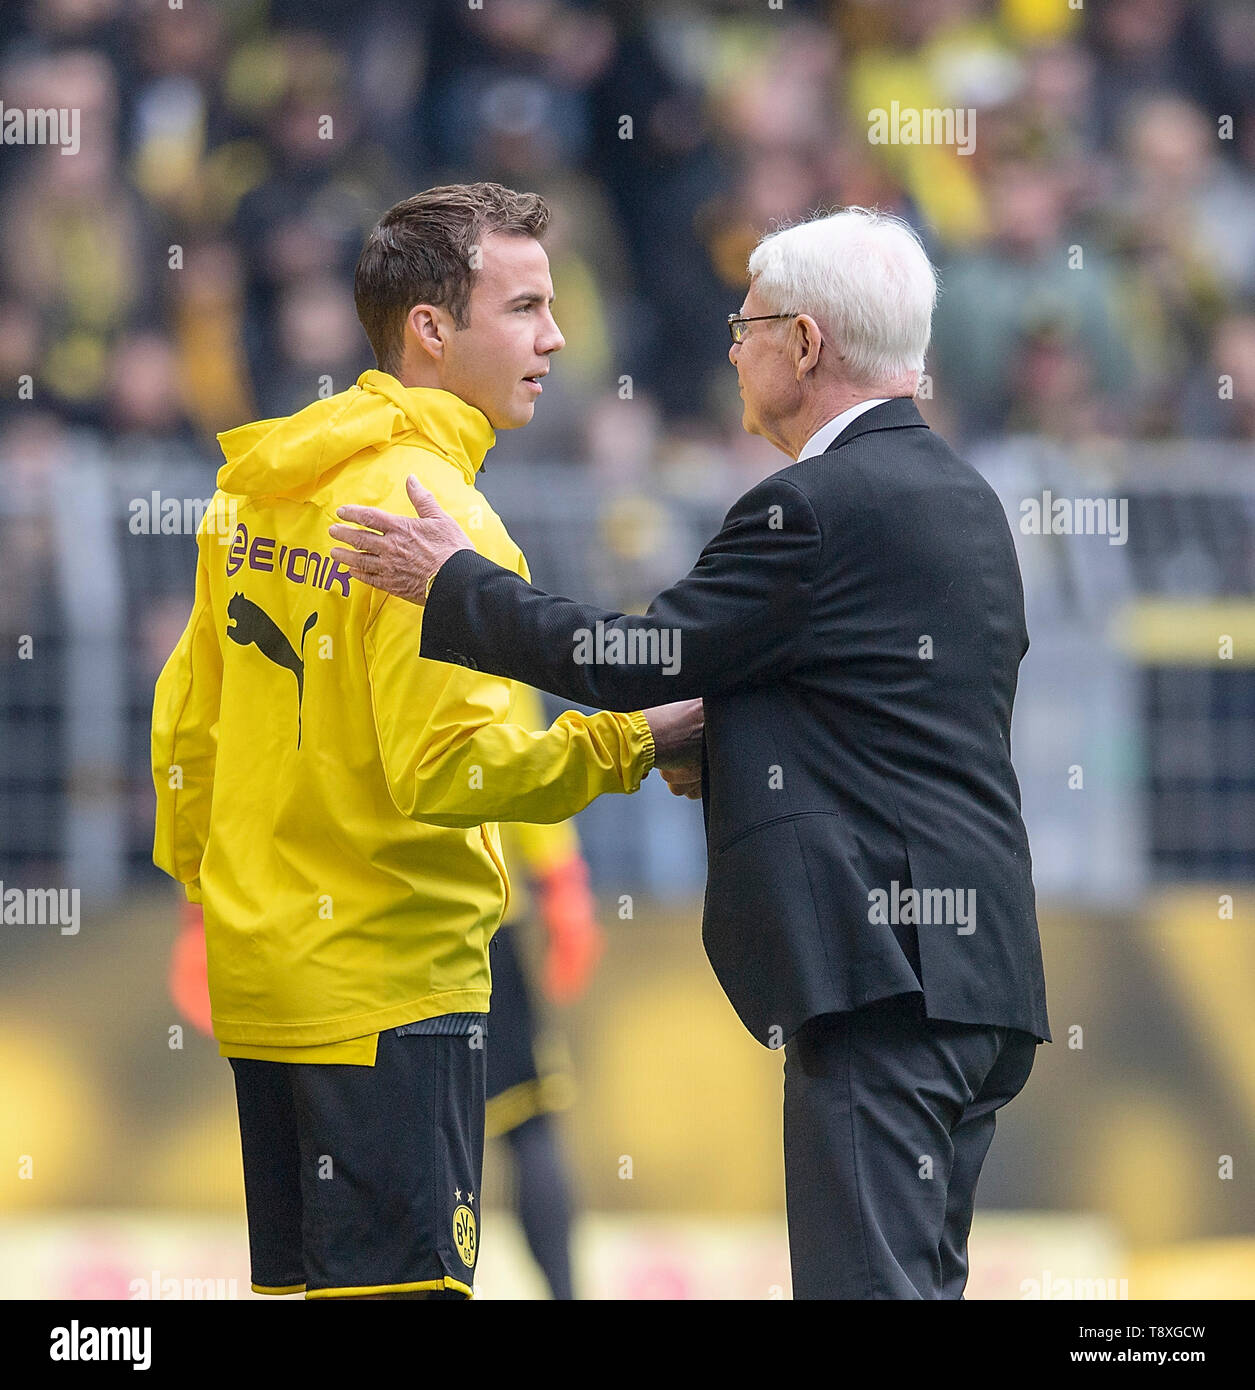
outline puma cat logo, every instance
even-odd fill
[[[298,693],[298,750],[301,743],[301,712],[305,664],[303,658],[293,647],[283,632],[264,610],[237,591],[228,603],[228,616],[234,625],[229,625],[226,631],[231,640],[244,647],[254,643],[262,655],[272,662],[293,672],[296,678]],[[316,623],[318,614],[315,610],[307,619],[301,632],[300,647],[302,655],[305,636]]]

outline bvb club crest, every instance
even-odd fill
[[[463,1204],[456,1207],[453,1216],[453,1233],[456,1249],[463,1263],[469,1268],[474,1267],[477,1250],[477,1232],[475,1216],[469,1207]]]

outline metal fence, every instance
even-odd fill
[[[1040,897],[1094,906],[1122,902],[1157,880],[1255,880],[1255,453],[1188,443],[1078,451],[1031,439],[1009,439],[980,449],[972,458],[1001,496],[1020,550],[1032,647],[1022,668],[1013,740]],[[0,459],[0,594],[0,879],[7,884],[70,881],[101,900],[163,879],[152,866],[148,728],[153,680],[187,617],[194,573],[194,539],[164,504],[211,496],[215,465],[193,449],[70,431],[20,441]],[[637,609],[687,568],[722,519],[719,507],[626,490],[611,493],[580,469],[521,463],[485,477],[485,489],[525,552],[538,584],[616,608]],[[578,821],[597,882],[606,891],[641,891],[664,897],[700,892],[704,874],[700,811],[650,780],[641,796],[601,798]]]

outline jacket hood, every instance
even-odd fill
[[[221,491],[242,496],[309,495],[328,472],[364,450],[401,443],[417,445],[450,461],[472,482],[488,450],[495,444],[495,434],[485,414],[446,390],[405,386],[388,373],[368,369],[348,390],[315,402],[293,415],[244,425],[217,435],[226,460],[216,480]]]

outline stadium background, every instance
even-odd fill
[[[747,251],[771,224],[842,204],[879,204],[917,225],[944,277],[923,411],[999,488],[1021,548],[1032,648],[1023,666],[1014,745],[1035,861],[1053,1028],[1026,1093],[1005,1114],[981,1185],[971,1296],[1255,1295],[1255,454],[1255,10],[1243,0],[976,0],[605,4],[552,0],[394,2],[44,0],[4,6],[0,93],[6,107],[78,107],[82,149],[0,147],[0,881],[81,889],[82,931],[3,925],[5,1007],[0,1025],[0,1294],[128,1297],[136,1278],[247,1282],[238,1147],[229,1070],[199,1034],[172,1050],[166,977],[178,899],[152,865],[148,729],[152,684],[188,613],[194,568],[191,535],[135,534],[137,501],[208,498],[218,462],[213,432],[346,388],[372,361],[352,309],[351,270],[365,230],[395,200],[436,182],[492,177],[548,198],[557,316],[568,341],[531,427],[500,438],[483,482],[544,585],[633,610],[686,570],[732,500],[782,459],[743,433],[723,318],[741,303]],[[585,1210],[576,1257],[586,1295],[772,1297],[787,1291],[779,1117],[781,1059],[744,1035],[703,960],[698,932],[702,870],[700,811],[651,780],[641,795],[598,802],[579,819],[610,946],[589,995],[559,1019],[581,1090],[565,1122]],[[869,143],[867,113],[892,103],[976,110],[975,150]],[[1043,494],[1127,500],[1128,539],[1022,533],[1020,504]],[[487,1297],[536,1293],[491,1152],[480,1286]]]

